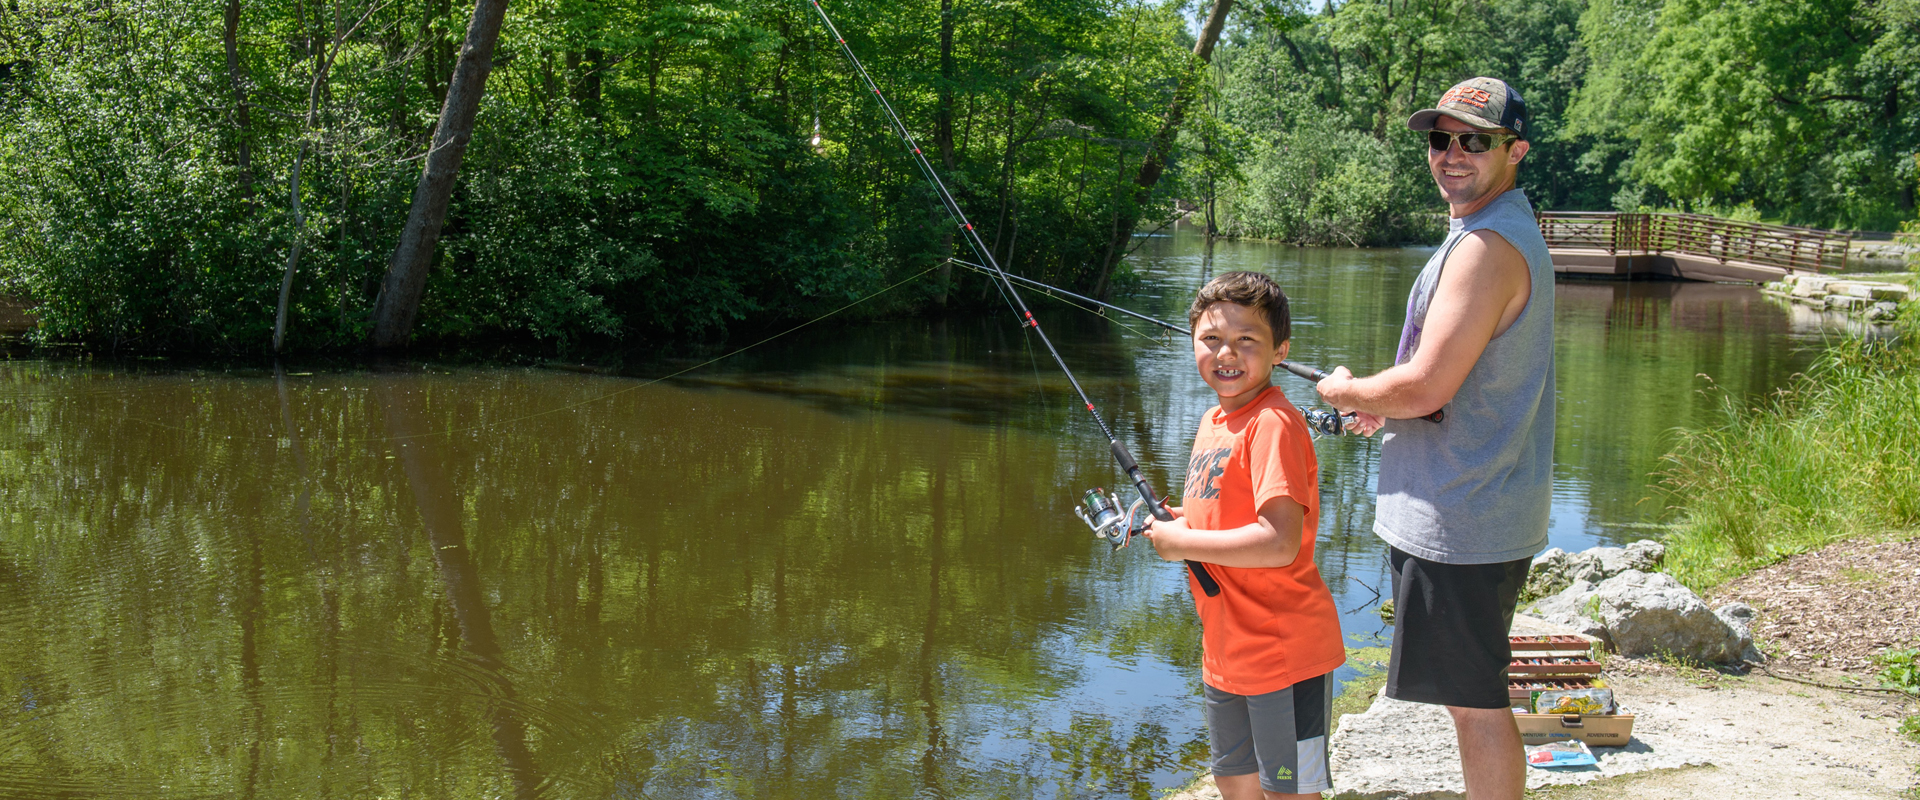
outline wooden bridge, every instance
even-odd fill
[[[1789,274],[1845,269],[1852,235],[1816,229],[1743,222],[1700,214],[1599,212],[1545,212],[1537,216],[1557,273],[1626,277],[1654,275],[1704,281],[1770,282]]]

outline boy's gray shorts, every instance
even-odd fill
[[[1258,773],[1263,790],[1276,793],[1310,793],[1332,791],[1328,746],[1328,725],[1331,712],[1331,686],[1327,675],[1301,680],[1292,686],[1274,692],[1251,696],[1232,694],[1204,685],[1213,761],[1212,774],[1223,777]]]

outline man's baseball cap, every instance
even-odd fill
[[[1409,118],[1407,125],[1411,130],[1424,131],[1433,129],[1438,116],[1444,115],[1471,126],[1483,129],[1505,128],[1513,131],[1525,140],[1527,119],[1526,104],[1520,94],[1502,80],[1486,77],[1476,77],[1455,85],[1442,95],[1435,108],[1418,111]]]

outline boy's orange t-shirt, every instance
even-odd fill
[[[1203,627],[1203,681],[1217,689],[1240,695],[1266,694],[1332,671],[1344,663],[1345,652],[1334,601],[1313,562],[1319,511],[1317,461],[1305,418],[1276,387],[1268,387],[1250,403],[1228,414],[1215,405],[1205,415],[1196,434],[1182,503],[1188,527],[1200,530],[1228,530],[1256,522],[1258,508],[1272,498],[1287,496],[1305,508],[1299,553],[1290,566],[1273,568],[1236,568],[1210,564],[1206,567],[1222,587],[1219,596],[1207,597],[1194,582],[1192,592]]]

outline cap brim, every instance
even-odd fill
[[[1414,113],[1407,121],[1407,128],[1416,131],[1427,131],[1434,128],[1438,118],[1443,115],[1473,127],[1485,130],[1496,130],[1502,127],[1498,121],[1450,109],[1426,109]]]

